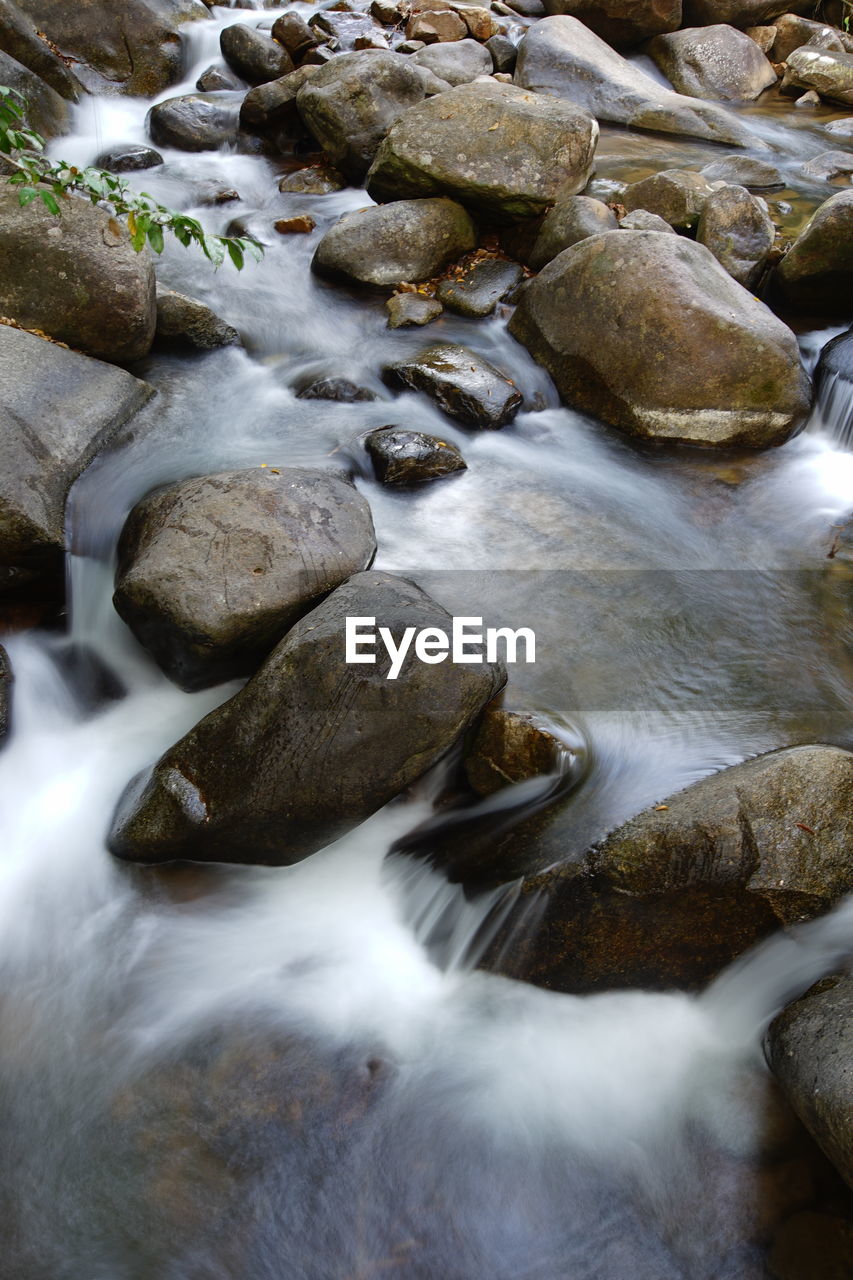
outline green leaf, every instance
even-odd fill
[[[226,241],[228,253],[231,261],[238,271],[243,269],[244,263],[244,254],[241,246],[237,241],[231,240]]]
[[[19,202],[22,207],[25,207],[38,197],[39,193],[37,190],[31,187],[23,187],[19,193]]]
[[[164,247],[163,228],[155,222],[148,228],[148,243],[156,254],[162,254]]]
[[[50,212],[56,216],[60,216],[60,207],[54,195],[50,192],[43,190],[37,193],[45,206]]]

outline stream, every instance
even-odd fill
[[[848,579],[827,556],[853,500],[850,384],[827,386],[807,428],[784,447],[758,454],[646,449],[562,406],[547,375],[506,332],[507,306],[485,321],[444,314],[427,336],[466,344],[509,374],[526,404],[510,429],[472,433],[447,420],[423,395],[389,392],[379,369],[425,344],[421,330],[388,330],[383,301],[320,283],[308,269],[318,239],[343,213],[371,203],[362,189],[317,196],[279,194],[281,163],[251,155],[163,151],[165,164],[132,182],[221,235],[238,212],[266,251],[239,274],[170,243],[157,265],[160,283],[204,301],[239,331],[245,345],[192,356],[154,354],[132,370],[159,392],[77,483],[69,503],[69,631],[4,637],[15,673],[14,729],[0,759],[0,799],[6,831],[0,862],[0,1123],[5,1136],[0,1202],[9,1230],[0,1275],[19,1280],[627,1280],[760,1280],[777,1218],[811,1199],[843,1195],[779,1101],[762,1058],[761,1038],[774,1013],[853,950],[853,906],[762,945],[698,995],[613,991],[582,999],[517,983],[476,968],[492,932],[513,899],[513,885],[467,892],[440,872],[388,851],[432,813],[442,768],[337,843],[294,867],[132,867],[112,860],[103,841],[125,783],[239,686],[186,694],[167,681],[113,612],[114,545],[129,509],[157,484],[232,467],[353,465],[377,527],[377,567],[413,578],[452,613],[481,614],[488,625],[536,628],[537,664],[512,668],[505,705],[535,714],[584,754],[588,773],[572,796],[565,855],[576,854],[643,807],[723,767],[773,748],[814,741],[853,748]],[[391,422],[438,435],[463,449],[467,473],[412,493],[382,488],[360,461],[359,436]],[[148,100],[92,97],[77,109],[74,132],[50,148],[80,166],[116,143],[144,142]],[[664,163],[703,164],[720,152],[710,144],[604,129],[597,174],[638,177]],[[752,106],[743,112],[785,172],[826,147],[805,122]],[[220,10],[186,34],[186,79],[159,98],[188,93],[217,54],[222,24],[271,21],[283,10]],[[317,377],[346,377],[379,397],[352,405],[296,398]],[[273,220],[308,212],[317,222],[311,235],[276,235]],[[808,368],[839,327],[799,334]],[[211,205],[212,192],[236,189],[241,204]]]

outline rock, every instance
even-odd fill
[[[841,34],[837,29],[822,23],[813,21],[792,13],[783,13],[774,23],[774,38],[770,52],[773,61],[779,63],[787,62],[791,54],[798,48],[813,43],[816,39],[821,42],[821,47],[833,47],[829,42],[834,41],[839,51],[844,49]]]
[[[391,296],[385,304],[388,311],[388,327],[393,329],[405,327],[426,325],[443,313],[443,307],[435,298],[416,293],[405,292]]]
[[[683,11],[683,26],[697,26],[718,23],[727,23],[741,28],[755,26],[776,18],[780,14],[805,9],[811,12],[815,7],[810,0],[717,0],[684,0]]]
[[[402,15],[403,7],[394,0],[372,0],[368,12],[382,24],[392,26],[396,24]]]
[[[565,403],[639,437],[707,446],[766,447],[783,443],[799,427],[810,407],[809,387],[794,335],[770,310],[735,283],[705,247],[679,237],[622,229],[584,240],[559,255],[524,287],[509,330],[551,374]]]
[[[166,146],[192,152],[220,149],[224,145],[236,145],[238,139],[242,93],[211,93],[178,96],[156,104],[149,110],[146,121],[149,136],[159,146]]]
[[[10,709],[12,681],[12,670],[6,650],[0,644],[0,745],[8,734],[10,724]]]
[[[163,158],[159,152],[142,144],[121,144],[100,154],[94,162],[96,167],[116,173],[134,172],[146,170],[162,164]]]
[[[338,585],[370,564],[377,549],[369,507],[345,474],[304,469],[259,467],[185,480],[154,491],[134,508],[121,534],[114,606],[167,674],[185,689],[197,689],[251,673],[294,623]]]
[[[311,65],[324,66],[335,58],[335,51],[329,43],[317,46],[304,55],[301,66]]]
[[[204,303],[168,289],[158,287],[156,305],[157,322],[155,342],[159,347],[199,350],[209,350],[242,342],[239,333],[217,315]]]
[[[745,34],[757,44],[762,53],[769,55],[776,38],[777,29],[775,25],[765,25],[745,28]]]
[[[208,93],[220,91],[243,91],[246,87],[245,82],[227,66],[221,65],[212,65],[201,74],[196,82],[196,89],[202,93]]]
[[[424,41],[418,40],[407,40],[400,43],[396,46],[396,51],[403,54],[412,54],[418,52],[426,46]]]
[[[717,106],[678,94],[665,88],[619,55],[580,22],[570,17],[557,16],[544,19],[531,28],[520,43],[515,76],[516,83],[535,91],[569,99],[577,106],[586,108],[599,120],[737,145],[756,146],[756,138],[736,117]]]
[[[637,209],[625,215],[619,224],[619,230],[651,231],[661,233],[677,234],[670,224],[656,214],[644,209]]]
[[[346,664],[344,634],[346,617],[371,617],[390,630],[398,643],[405,628],[451,627],[450,615],[412,583],[384,573],[357,574],[293,627],[244,689],[208,716],[131,785],[119,805],[110,839],[111,850],[122,858],[154,863],[181,858],[285,864],[297,862],[340,836],[396,796],[446,753],[506,680],[497,664],[426,664],[409,655],[395,681],[387,679],[389,662],[380,646],[375,664]]]
[[[700,172],[709,182],[723,181],[751,189],[764,189],[785,185],[785,178],[776,166],[768,162],[740,155],[731,155],[706,165]]]
[[[446,92],[453,86],[438,77],[428,68],[418,63],[412,57],[410,61],[413,68],[418,73],[425,96],[430,97]]]
[[[828,181],[834,178],[853,174],[853,153],[836,150],[830,150],[821,153],[802,166],[803,173],[820,180]]]
[[[663,170],[626,187],[620,201],[628,212],[638,209],[643,209],[656,214],[678,230],[689,230],[697,225],[703,206],[715,188],[700,174],[683,170]]]
[[[792,85],[816,92],[823,98],[849,106],[853,106],[853,53],[835,52],[805,46],[794,51],[788,59],[786,72],[782,88]]]
[[[853,1188],[853,978],[847,976],[822,982],[785,1010],[772,1024],[767,1037],[767,1057],[772,1070],[791,1106],[849,1185]],[[849,1257],[853,1263],[853,1242],[848,1241]]]
[[[38,330],[85,353],[106,360],[125,364],[141,358],[151,349],[156,320],[154,271],[149,253],[135,254],[126,228],[108,212],[76,196],[63,203],[61,216],[55,217],[38,201],[21,208],[16,189],[0,183],[0,316],[13,318],[24,328]],[[32,266],[36,261],[40,267],[36,274]]]
[[[509,423],[523,405],[523,397],[510,380],[491,364],[464,347],[440,341],[422,350],[418,354],[385,367],[383,375],[389,384],[424,391],[450,416],[470,426],[497,429]]]
[[[578,194],[554,206],[546,215],[529,257],[529,265],[535,270],[539,270],[565,249],[585,238],[616,228],[618,224],[614,213],[603,202]]]
[[[350,178],[360,182],[364,177],[382,140],[395,122],[405,111],[423,100],[424,92],[418,72],[404,55],[382,51],[363,51],[341,55],[315,75],[299,92],[297,106],[305,124],[334,164]]]
[[[365,446],[373,464],[379,481],[385,485],[397,487],[412,487],[468,469],[459,449],[453,444],[423,433],[396,427],[387,427],[369,433],[365,441]]]
[[[281,45],[255,28],[238,23],[221,29],[220,38],[220,50],[225,60],[234,72],[251,85],[259,85],[278,79],[294,69],[291,57]]]
[[[833,338],[822,348],[815,371],[815,382],[817,386],[827,377],[838,377],[853,384],[853,328]]]
[[[0,572],[0,591],[6,592],[35,580],[61,595],[64,586],[65,504],[71,485],[116,432],[154,394],[151,387],[118,368],[84,356],[7,325],[0,325]]]
[[[777,82],[777,75],[767,58],[747,35],[733,27],[722,24],[681,30],[657,37],[648,44],[647,51],[678,92],[700,98],[731,101],[753,100]]]
[[[820,96],[815,90],[811,90],[796,99],[794,106],[797,108],[816,109],[822,105]]]
[[[843,190],[832,196],[820,206],[810,219],[777,269],[776,276],[788,301],[797,306],[843,316],[850,313],[853,281],[853,190]]]
[[[325,194],[338,191],[346,187],[346,181],[342,174],[330,166],[319,164],[298,170],[282,178],[279,183],[279,191],[286,193]]]
[[[300,390],[296,397],[300,399],[316,399],[327,400],[340,403],[350,403],[372,401],[376,400],[376,395],[368,389],[360,387],[345,378],[323,378],[312,382]]]
[[[562,198],[578,193],[589,179],[599,128],[587,112],[572,105],[489,80],[460,86],[409,110],[393,127],[381,145],[367,177],[368,194],[378,200],[410,196],[449,195],[477,213],[498,221],[513,221],[537,215]]]
[[[319,72],[319,67],[303,66],[277,79],[253,88],[244,96],[240,109],[240,122],[245,128],[260,131],[277,127],[299,119],[296,103],[297,94],[306,82]]]
[[[317,248],[312,263],[313,270],[326,278],[382,287],[427,280],[476,244],[476,231],[466,212],[459,204],[447,199],[401,200],[346,214],[324,235]]]
[[[283,219],[279,219],[274,222],[274,230],[280,234],[307,234],[313,231],[316,227],[315,219],[310,215],[303,214]]]
[[[313,30],[320,33],[321,40],[336,41],[336,48],[344,52],[354,50],[357,46],[356,42],[368,40],[376,43],[375,47],[387,47],[381,27],[367,14],[356,12],[340,12],[332,10],[322,10],[311,18],[310,25]]]
[[[517,47],[510,38],[504,35],[499,34],[492,37],[485,42],[485,48],[489,51],[492,61],[494,73],[512,73],[515,67],[517,56]]]
[[[205,6],[197,0],[126,0],[118,7],[105,8],[103,0],[76,0],[73,6],[56,4],[54,0],[16,0],[17,5],[63,54],[72,56],[78,78],[85,75],[87,66],[122,92],[137,96],[148,96],[162,91],[180,78],[183,58],[179,27],[186,22],[210,18]]]
[[[18,64],[28,70],[43,83],[69,102],[78,101],[82,87],[70,70],[52,48],[38,33],[34,24],[12,0],[0,0],[0,49]]]
[[[467,26],[459,15],[449,10],[442,11],[431,11],[413,14],[406,25],[406,37],[411,40],[420,40],[426,45],[442,42],[462,41],[468,34]]]
[[[67,130],[70,117],[69,103],[49,86],[35,73],[0,49],[0,83],[7,87],[16,90],[26,102],[25,122],[33,129],[47,139],[54,138]]]
[[[845,117],[828,123],[823,126],[825,132],[831,134],[833,138],[841,138],[845,140],[853,140],[853,118],[849,117]]]
[[[277,18],[272,27],[273,39],[283,46],[294,62],[298,63],[309,50],[321,42],[304,18],[290,10]]]
[[[714,192],[705,202],[697,228],[697,241],[708,248],[733,279],[750,291],[754,290],[764,272],[775,241],[775,228],[764,203],[752,195],[743,187],[729,185]]]
[[[500,9],[495,9],[496,12],[502,12],[515,13],[521,16],[536,19],[542,19],[545,15],[545,8],[542,0],[508,0],[508,4]],[[500,4],[502,0],[493,0],[493,10],[496,4]]]
[[[519,264],[502,259],[484,259],[472,265],[453,277],[442,281],[437,288],[436,298],[449,310],[465,316],[480,317],[491,314],[498,303],[510,295],[523,278],[523,269]]]
[[[481,796],[489,795],[518,782],[555,772],[566,749],[552,734],[535,723],[532,717],[498,708],[489,708],[482,718],[470,746],[464,757],[464,768],[470,786]]]
[[[491,54],[483,45],[472,39],[463,39],[455,43],[429,45],[412,56],[414,62],[419,65],[425,67],[452,87],[471,82],[479,75],[490,75],[494,68]]]
[[[649,38],[667,32],[675,31],[681,25],[682,15],[681,0],[545,0],[545,11],[550,16],[570,16],[580,21],[608,44],[618,48],[636,45]]]
[[[816,1264],[822,1275],[833,1280],[843,1280],[853,1272],[853,1225],[848,1218],[829,1212],[800,1211],[790,1216],[774,1234],[772,1247],[768,1257],[769,1274],[776,1280],[812,1280]]]

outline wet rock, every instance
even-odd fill
[[[159,152],[142,144],[123,144],[100,154],[95,161],[95,166],[116,173],[134,172],[146,170],[162,164],[163,158]]]
[[[319,32],[321,41],[335,41],[337,49],[343,52],[351,51],[358,47],[356,41],[370,40],[376,42],[376,47],[381,47],[386,44],[383,30],[369,15],[358,12],[338,12],[331,10],[322,10],[311,18],[310,26],[315,32]]]
[[[842,33],[838,29],[793,13],[784,13],[776,20],[774,26],[775,33],[770,55],[773,61],[779,63],[787,62],[791,54],[798,48],[819,41],[819,47],[844,49]]]
[[[611,209],[601,201],[585,196],[578,195],[561,202],[546,214],[529,258],[529,265],[535,270],[539,270],[565,249],[585,238],[617,228],[617,220]]]
[[[155,287],[153,266],[149,253],[134,253],[126,227],[109,213],[76,196],[64,203],[61,217],[55,217],[38,201],[21,209],[16,189],[8,187],[0,192],[0,315],[17,321],[25,328],[38,330],[85,353],[106,360],[125,364],[141,358],[151,349],[155,325]],[[39,263],[39,272],[33,272],[33,262]]]
[[[755,288],[764,272],[775,241],[775,228],[764,203],[752,195],[743,187],[729,185],[714,192],[704,204],[697,228],[697,241],[708,248],[733,279],[750,291]]]
[[[319,68],[312,66],[303,66],[277,79],[253,88],[245,95],[240,108],[240,122],[245,128],[260,131],[277,127],[299,119],[296,103],[297,94],[306,82],[319,72]]]
[[[853,141],[853,118],[846,117],[841,119],[827,123],[823,127],[825,132],[831,135],[834,140],[840,138],[846,141]]]
[[[304,469],[260,467],[185,480],[155,491],[134,508],[121,535],[114,602],[118,612],[169,677],[186,689],[197,689],[253,672],[291,626],[333,589],[370,564],[376,547],[369,506],[344,474]]]
[[[638,209],[643,209],[656,214],[678,230],[689,230],[696,226],[704,204],[713,192],[713,188],[707,178],[698,173],[673,169],[660,172],[626,187],[620,201],[628,212]]]
[[[7,735],[10,725],[10,710],[12,679],[12,670],[6,650],[0,644],[0,746]]]
[[[121,92],[139,96],[147,96],[160,92],[179,79],[182,69],[181,26],[189,21],[210,18],[205,6],[196,0],[125,0],[120,7],[106,10],[102,0],[76,0],[73,6],[56,4],[54,0],[16,0],[16,4],[59,49],[84,65],[76,68],[78,78],[85,75],[87,66]]]
[[[811,307],[832,314],[845,315],[850,313],[853,294],[853,190],[844,190],[831,197],[820,206],[806,225],[777,269],[776,276],[788,300],[799,307]]]
[[[380,645],[375,664],[348,664],[345,660],[345,619],[372,616],[400,642],[404,628],[451,627],[451,616],[414,584],[386,573],[358,574],[297,623],[241,692],[207,717],[130,786],[118,807],[109,847],[121,857],[149,863],[183,858],[280,864],[293,864],[335,839],[401,792],[448,750],[502,685],[506,674],[494,664],[423,664],[410,652],[395,680],[388,679],[390,662]]]
[[[788,60],[786,73],[782,85],[783,89],[791,85],[817,92],[822,98],[848,106],[853,106],[853,53],[828,51],[805,46],[794,51]]]
[[[114,366],[94,360],[7,325],[0,325],[0,566],[0,592],[6,592],[37,580],[48,590],[63,592],[65,503],[71,485],[116,432],[154,394],[151,387]]]
[[[25,99],[26,107],[24,119],[30,127],[48,140],[66,132],[70,117],[69,102],[50,87],[35,73],[0,49],[0,84],[15,90]]]
[[[237,142],[243,93],[212,93],[187,95],[171,98],[155,105],[149,110],[146,122],[148,133],[157,146],[167,146],[191,152],[217,150],[223,146]]]
[[[474,39],[480,42],[485,43],[499,33],[500,27],[488,7],[464,4],[457,6],[456,10],[465,23],[469,34]]]
[[[853,384],[853,330],[849,330],[832,339],[822,348],[815,371],[815,380],[817,384],[828,376],[837,376]]]
[[[310,215],[303,214],[276,220],[273,227],[278,234],[308,234],[316,228],[316,220]]]
[[[824,981],[786,1009],[774,1022],[769,1031],[766,1044],[768,1061],[789,1102],[807,1128],[851,1187],[853,1183],[853,977]],[[850,1259],[853,1264],[853,1241],[848,1241]]]
[[[243,91],[247,84],[234,72],[226,66],[212,65],[203,72],[196,82],[196,88],[199,92],[206,93],[221,91]]]
[[[518,782],[555,772],[565,748],[552,734],[535,723],[532,717],[498,708],[490,708],[483,716],[469,748],[465,751],[464,768],[469,784],[478,795],[486,796]]]
[[[10,0],[0,0],[0,49],[67,101],[77,101],[83,88],[71,71],[45,40],[38,35],[35,24]]]
[[[686,29],[655,37],[647,47],[647,51],[678,92],[700,98],[730,101],[754,100],[777,81],[777,73],[752,39],[736,28],[722,24]]]
[[[368,389],[361,387],[345,378],[332,377],[315,380],[300,390],[297,394],[298,399],[316,399],[327,400],[340,403],[350,403],[372,401],[376,400],[376,395]]]
[[[335,52],[333,48],[329,43],[316,46],[303,56],[301,66],[312,65],[322,66],[326,65],[335,58]]]
[[[424,391],[450,416],[470,426],[496,429],[508,424],[522,406],[523,398],[512,382],[494,366],[466,348],[454,344],[439,342],[427,347],[415,356],[385,367],[383,375],[389,384]]]
[[[312,262],[312,269],[326,278],[382,287],[426,280],[476,244],[476,231],[468,215],[461,205],[446,199],[401,200],[347,214],[321,238]]]
[[[288,53],[295,63],[299,63],[306,53],[321,41],[302,16],[291,11],[283,14],[273,23],[272,36]]]
[[[656,214],[644,209],[637,209],[625,215],[619,224],[619,230],[651,231],[661,233],[677,234],[670,224]]]
[[[299,92],[297,104],[304,123],[335,165],[349,177],[362,181],[382,140],[395,122],[407,109],[423,101],[424,91],[418,72],[404,55],[383,51],[363,51],[341,55],[317,74]]]
[[[175,349],[208,350],[241,342],[239,333],[200,301],[158,286],[156,306],[157,322],[155,341],[158,346]]]
[[[406,38],[412,40],[420,40],[426,45],[442,42],[452,42],[462,40],[468,35],[467,27],[461,16],[449,10],[414,13],[406,25]]]
[[[836,150],[829,150],[821,153],[802,166],[803,173],[820,180],[828,181],[837,177],[846,176],[853,174],[853,153]]]
[[[761,25],[745,28],[745,34],[756,43],[763,53],[769,55],[776,37],[776,25]]]
[[[429,323],[443,313],[442,304],[432,297],[412,292],[405,292],[391,296],[385,304],[388,311],[388,327],[394,329],[404,327],[423,326]]]
[[[776,166],[768,162],[740,155],[732,155],[710,163],[701,169],[701,174],[710,182],[723,181],[751,189],[763,189],[786,185],[784,177]]]
[[[589,179],[599,128],[588,112],[566,103],[489,80],[456,87],[409,110],[392,128],[379,149],[366,181],[369,193],[376,200],[435,194],[449,195],[473,211],[500,221],[512,221],[540,214],[557,201],[580,191]]]
[[[287,175],[279,181],[279,191],[286,193],[327,194],[343,189],[346,185],[345,177],[330,166],[312,165]]]
[[[430,45],[412,56],[415,63],[426,68],[448,85],[452,87],[471,82],[481,75],[490,75],[494,68],[491,54],[483,45],[472,39],[464,39],[454,43]]]
[[[550,17],[534,25],[521,41],[515,75],[515,83],[539,92],[563,97],[588,110],[599,120],[737,145],[754,146],[757,140],[738,119],[720,107],[668,90],[618,54],[579,21],[570,17]]]
[[[447,309],[466,316],[479,317],[491,314],[498,303],[510,295],[523,278],[523,268],[517,263],[501,259],[487,259],[475,263],[464,271],[440,283],[436,293],[437,298]]]
[[[370,433],[365,440],[365,446],[376,471],[377,478],[385,485],[406,488],[420,485],[468,469],[459,450],[454,444],[423,433],[396,427],[387,427]]]
[[[293,70],[293,62],[286,50],[274,40],[255,28],[241,24],[236,24],[223,28],[220,34],[220,50],[226,62],[236,74],[251,85],[259,85],[278,79]]]
[[[815,90],[811,90],[796,99],[794,106],[801,109],[816,109],[822,105],[820,96]]]
[[[549,16],[564,15],[578,19],[604,41],[616,47],[627,47],[636,45],[651,37],[676,30],[682,23],[681,0],[545,0],[545,11]]]
[[[499,34],[492,37],[485,42],[485,48],[489,51],[492,61],[494,73],[513,73],[517,57],[517,47],[510,38],[504,35]]]
[[[785,442],[801,423],[810,405],[810,391],[794,335],[770,310],[735,283],[706,248],[680,237],[622,229],[582,241],[558,256],[525,286],[509,327],[511,332],[551,374],[565,403],[639,437],[709,446],[767,447]]]

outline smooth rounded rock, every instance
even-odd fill
[[[710,182],[702,175],[690,171],[673,169],[661,171],[626,187],[622,194],[620,202],[628,212],[638,209],[643,209],[656,214],[678,230],[688,231],[697,225],[704,204],[713,192]]]
[[[396,427],[386,427],[370,433],[365,439],[365,446],[376,471],[377,478],[385,485],[406,488],[420,485],[468,469],[459,450],[453,443],[419,432]]]
[[[236,143],[239,129],[242,93],[217,93],[185,95],[168,99],[155,105],[149,110],[146,122],[149,135],[155,144],[192,152],[217,150],[223,146]]]
[[[313,270],[324,277],[379,287],[392,287],[404,282],[416,282],[429,279],[447,264],[475,246],[476,229],[462,206],[448,199],[400,200],[347,214],[321,238],[312,262]]]
[[[742,187],[730,185],[716,191],[705,201],[697,228],[696,240],[707,247],[731,276],[746,289],[753,290],[763,275],[776,235],[775,228],[764,204]]]
[[[529,259],[529,265],[535,270],[539,270],[565,249],[585,238],[617,228],[616,215],[601,201],[586,196],[576,195],[558,204],[546,214]]]
[[[777,75],[768,59],[747,35],[733,27],[723,24],[681,30],[657,37],[649,43],[646,50],[679,93],[705,99],[729,101],[752,101],[777,82]]]
[[[415,63],[426,68],[439,78],[452,87],[471,82],[479,75],[490,75],[494,68],[491,54],[483,45],[472,39],[464,39],[450,44],[440,44],[430,45],[412,56]]]
[[[142,144],[125,144],[101,153],[95,160],[95,166],[116,173],[144,171],[162,164],[163,158],[159,152]]]
[[[224,58],[233,71],[249,84],[260,85],[279,78],[293,70],[293,62],[287,51],[273,39],[253,27],[241,23],[223,28],[220,34],[220,48]]]
[[[797,307],[814,309],[835,315],[846,316],[853,314],[853,190],[844,190],[831,197],[820,206],[806,225],[777,269],[776,276],[787,299]]]
[[[382,374],[388,384],[424,391],[451,417],[473,427],[496,429],[507,425],[515,416],[523,403],[523,397],[509,378],[483,358],[466,348],[456,344],[437,342],[412,356],[385,367]]]
[[[388,327],[392,329],[407,327],[421,327],[431,322],[443,313],[443,305],[433,297],[415,292],[402,292],[394,295],[385,302],[388,313]]]
[[[157,287],[157,323],[155,339],[157,345],[166,348],[205,351],[242,342],[239,333],[202,302],[174,291]]]

